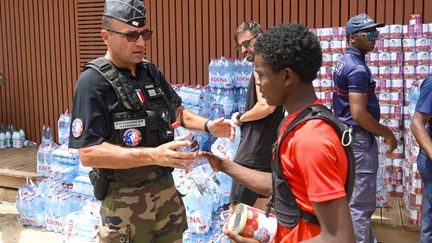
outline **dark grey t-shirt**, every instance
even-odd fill
[[[276,140],[278,127],[284,116],[282,106],[277,106],[273,113],[262,119],[250,122],[246,122],[241,125],[241,139],[236,156],[233,160],[238,163],[252,168],[270,171],[271,167],[272,153],[272,145]],[[255,80],[254,76],[252,74],[247,93],[246,111],[252,109],[257,102],[257,98]]]

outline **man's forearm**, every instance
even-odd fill
[[[104,142],[101,144],[92,146],[84,148],[79,149],[80,159],[83,165],[94,168],[122,169],[128,169],[141,166],[151,165],[154,160],[152,153],[153,148],[126,148],[116,145],[111,144]]]
[[[274,112],[275,108],[275,106],[268,106],[267,104],[257,103],[256,103],[254,107],[250,110],[244,113],[241,118],[241,122],[247,122],[259,120],[264,118],[268,116]]]
[[[411,130],[416,140],[423,151],[429,159],[432,159],[432,140],[429,134],[426,129],[424,124],[420,121],[413,119],[411,126]]]
[[[204,131],[204,125],[205,123],[208,119],[201,116],[197,114],[192,111],[182,107],[183,108],[179,108],[179,113],[181,117],[181,121],[185,127],[189,128],[188,129],[200,131]]]
[[[221,170],[251,190],[260,194],[268,196],[272,193],[272,177],[271,173],[267,172],[263,172],[251,169],[243,166],[227,159],[223,159],[223,165]]]
[[[379,123],[370,113],[366,112],[365,113],[354,119],[358,124],[360,127],[376,135],[381,136],[383,137],[388,135],[388,133],[392,133],[391,132],[388,127],[385,126]]]

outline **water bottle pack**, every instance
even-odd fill
[[[79,159],[78,150],[74,149],[70,149],[63,145],[62,145],[52,153],[52,162],[51,169],[52,173],[51,174],[54,178],[63,180],[67,184],[72,183],[74,178],[78,175]]]
[[[43,143],[39,146],[39,148],[37,152],[37,175],[41,177],[46,177],[50,176],[51,172],[52,160],[52,155],[55,150],[59,147],[56,143],[51,143],[47,144]]]
[[[82,176],[77,176],[73,181],[73,185],[72,192],[78,194],[89,196],[93,196],[93,187],[90,180],[88,175],[83,175],[85,176],[80,175]]]
[[[48,197],[45,203],[45,215],[46,229],[49,231],[62,232],[65,224],[65,218],[67,214],[77,211],[83,207],[84,203],[82,196],[70,193],[63,193],[57,195]]]
[[[65,225],[63,232],[64,236],[63,241],[65,243],[77,243],[98,242],[98,231],[100,220],[99,211],[100,207],[100,203],[96,201],[92,200],[86,200],[81,210],[71,213],[66,216],[64,221]]]

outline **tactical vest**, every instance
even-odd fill
[[[348,171],[345,185],[348,201],[351,197],[354,184],[355,172],[355,164],[354,155],[350,146],[351,140],[351,133],[352,129],[333,116],[332,112],[322,105],[311,105],[304,110],[291,122],[283,133],[279,140],[275,143],[274,147],[272,167],[272,173],[273,191],[270,202],[267,209],[267,215],[270,211],[270,207],[274,208],[278,222],[278,223],[287,228],[291,228],[295,227],[300,219],[319,225],[319,222],[316,216],[310,213],[301,210],[297,203],[294,195],[289,184],[284,178],[280,164],[280,147],[284,138],[291,131],[298,125],[312,119],[322,119],[324,120],[334,127],[341,139],[348,161]],[[281,122],[281,126],[284,124],[287,118],[286,118]],[[278,130],[280,132],[280,126]]]
[[[145,74],[139,82],[143,82],[138,87],[135,80],[130,80],[123,74],[106,58],[98,58],[91,61],[84,66],[84,70],[88,68],[92,68],[103,76],[115,91],[121,108],[112,113],[110,122],[113,133],[107,142],[125,147],[156,147],[164,143],[173,141],[174,137],[170,124],[176,120],[176,104],[170,100],[167,94],[169,91],[163,88],[158,77],[158,70],[153,64],[143,61],[144,69]],[[162,174],[165,174],[173,170],[164,167],[156,166],[145,166],[129,169],[118,169],[114,170],[108,169],[98,170],[116,182],[134,183],[156,179]]]

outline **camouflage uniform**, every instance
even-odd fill
[[[168,174],[159,179],[150,181],[139,187],[130,187],[110,188],[107,197],[102,201],[101,210],[102,225],[100,229],[100,238],[102,243],[134,242],[138,243],[153,242],[167,243],[170,242],[181,242],[183,233],[187,229],[186,214],[185,208],[181,198],[174,185],[172,174]]]

